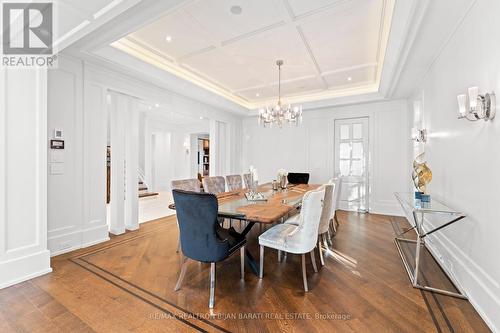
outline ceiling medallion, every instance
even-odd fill
[[[272,127],[274,124],[281,128],[286,123],[290,125],[294,124],[298,127],[302,122],[302,106],[300,105],[292,107],[289,103],[287,106],[283,106],[281,102],[281,67],[283,64],[283,60],[277,60],[276,63],[278,67],[279,76],[278,87],[278,99],[277,104],[271,107],[267,106],[259,110],[258,122],[265,127]]]

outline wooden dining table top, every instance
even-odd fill
[[[309,191],[317,189],[320,185],[314,184],[289,184],[287,189],[283,190],[273,191],[271,183],[267,183],[258,187],[257,191],[263,193],[267,200],[265,201],[250,201],[246,199],[245,194],[249,190],[245,189],[229,192],[225,192],[217,195],[219,204],[219,216],[229,218],[240,219],[253,222],[268,224],[274,223],[294,210],[300,205],[303,197]]]

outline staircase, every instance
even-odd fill
[[[159,195],[159,193],[155,192],[150,192],[148,191],[148,187],[145,185],[143,181],[139,181],[138,183],[139,189],[138,187],[139,193],[139,198],[141,198],[155,196]]]
[[[145,176],[142,170],[138,169],[139,178],[138,181],[138,188],[139,198],[150,197],[159,195],[159,193],[155,192],[149,192],[148,189],[147,185],[144,181]]]

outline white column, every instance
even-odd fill
[[[84,88],[84,143],[84,219],[83,224],[82,247],[89,246],[93,244],[108,240],[108,227],[106,217],[106,156],[107,134],[106,89],[100,85],[90,82],[86,82]]]
[[[42,69],[30,69],[10,68],[0,70],[0,288],[14,284],[50,272],[50,253],[47,249],[47,71]]]
[[[111,189],[110,212],[110,233],[117,235],[125,232],[125,117],[126,101],[118,94],[114,93],[110,93],[110,104],[109,102],[110,114],[111,170]]]
[[[125,140],[125,175],[126,179],[125,202],[125,226],[127,230],[135,230],[139,228],[138,219],[138,178],[139,156],[139,114],[137,100],[129,97],[125,97],[128,106],[125,112],[126,125]]]

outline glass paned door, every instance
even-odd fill
[[[342,178],[342,184],[339,204],[341,209],[365,212],[368,208],[368,117],[358,118],[335,120],[335,175]]]

